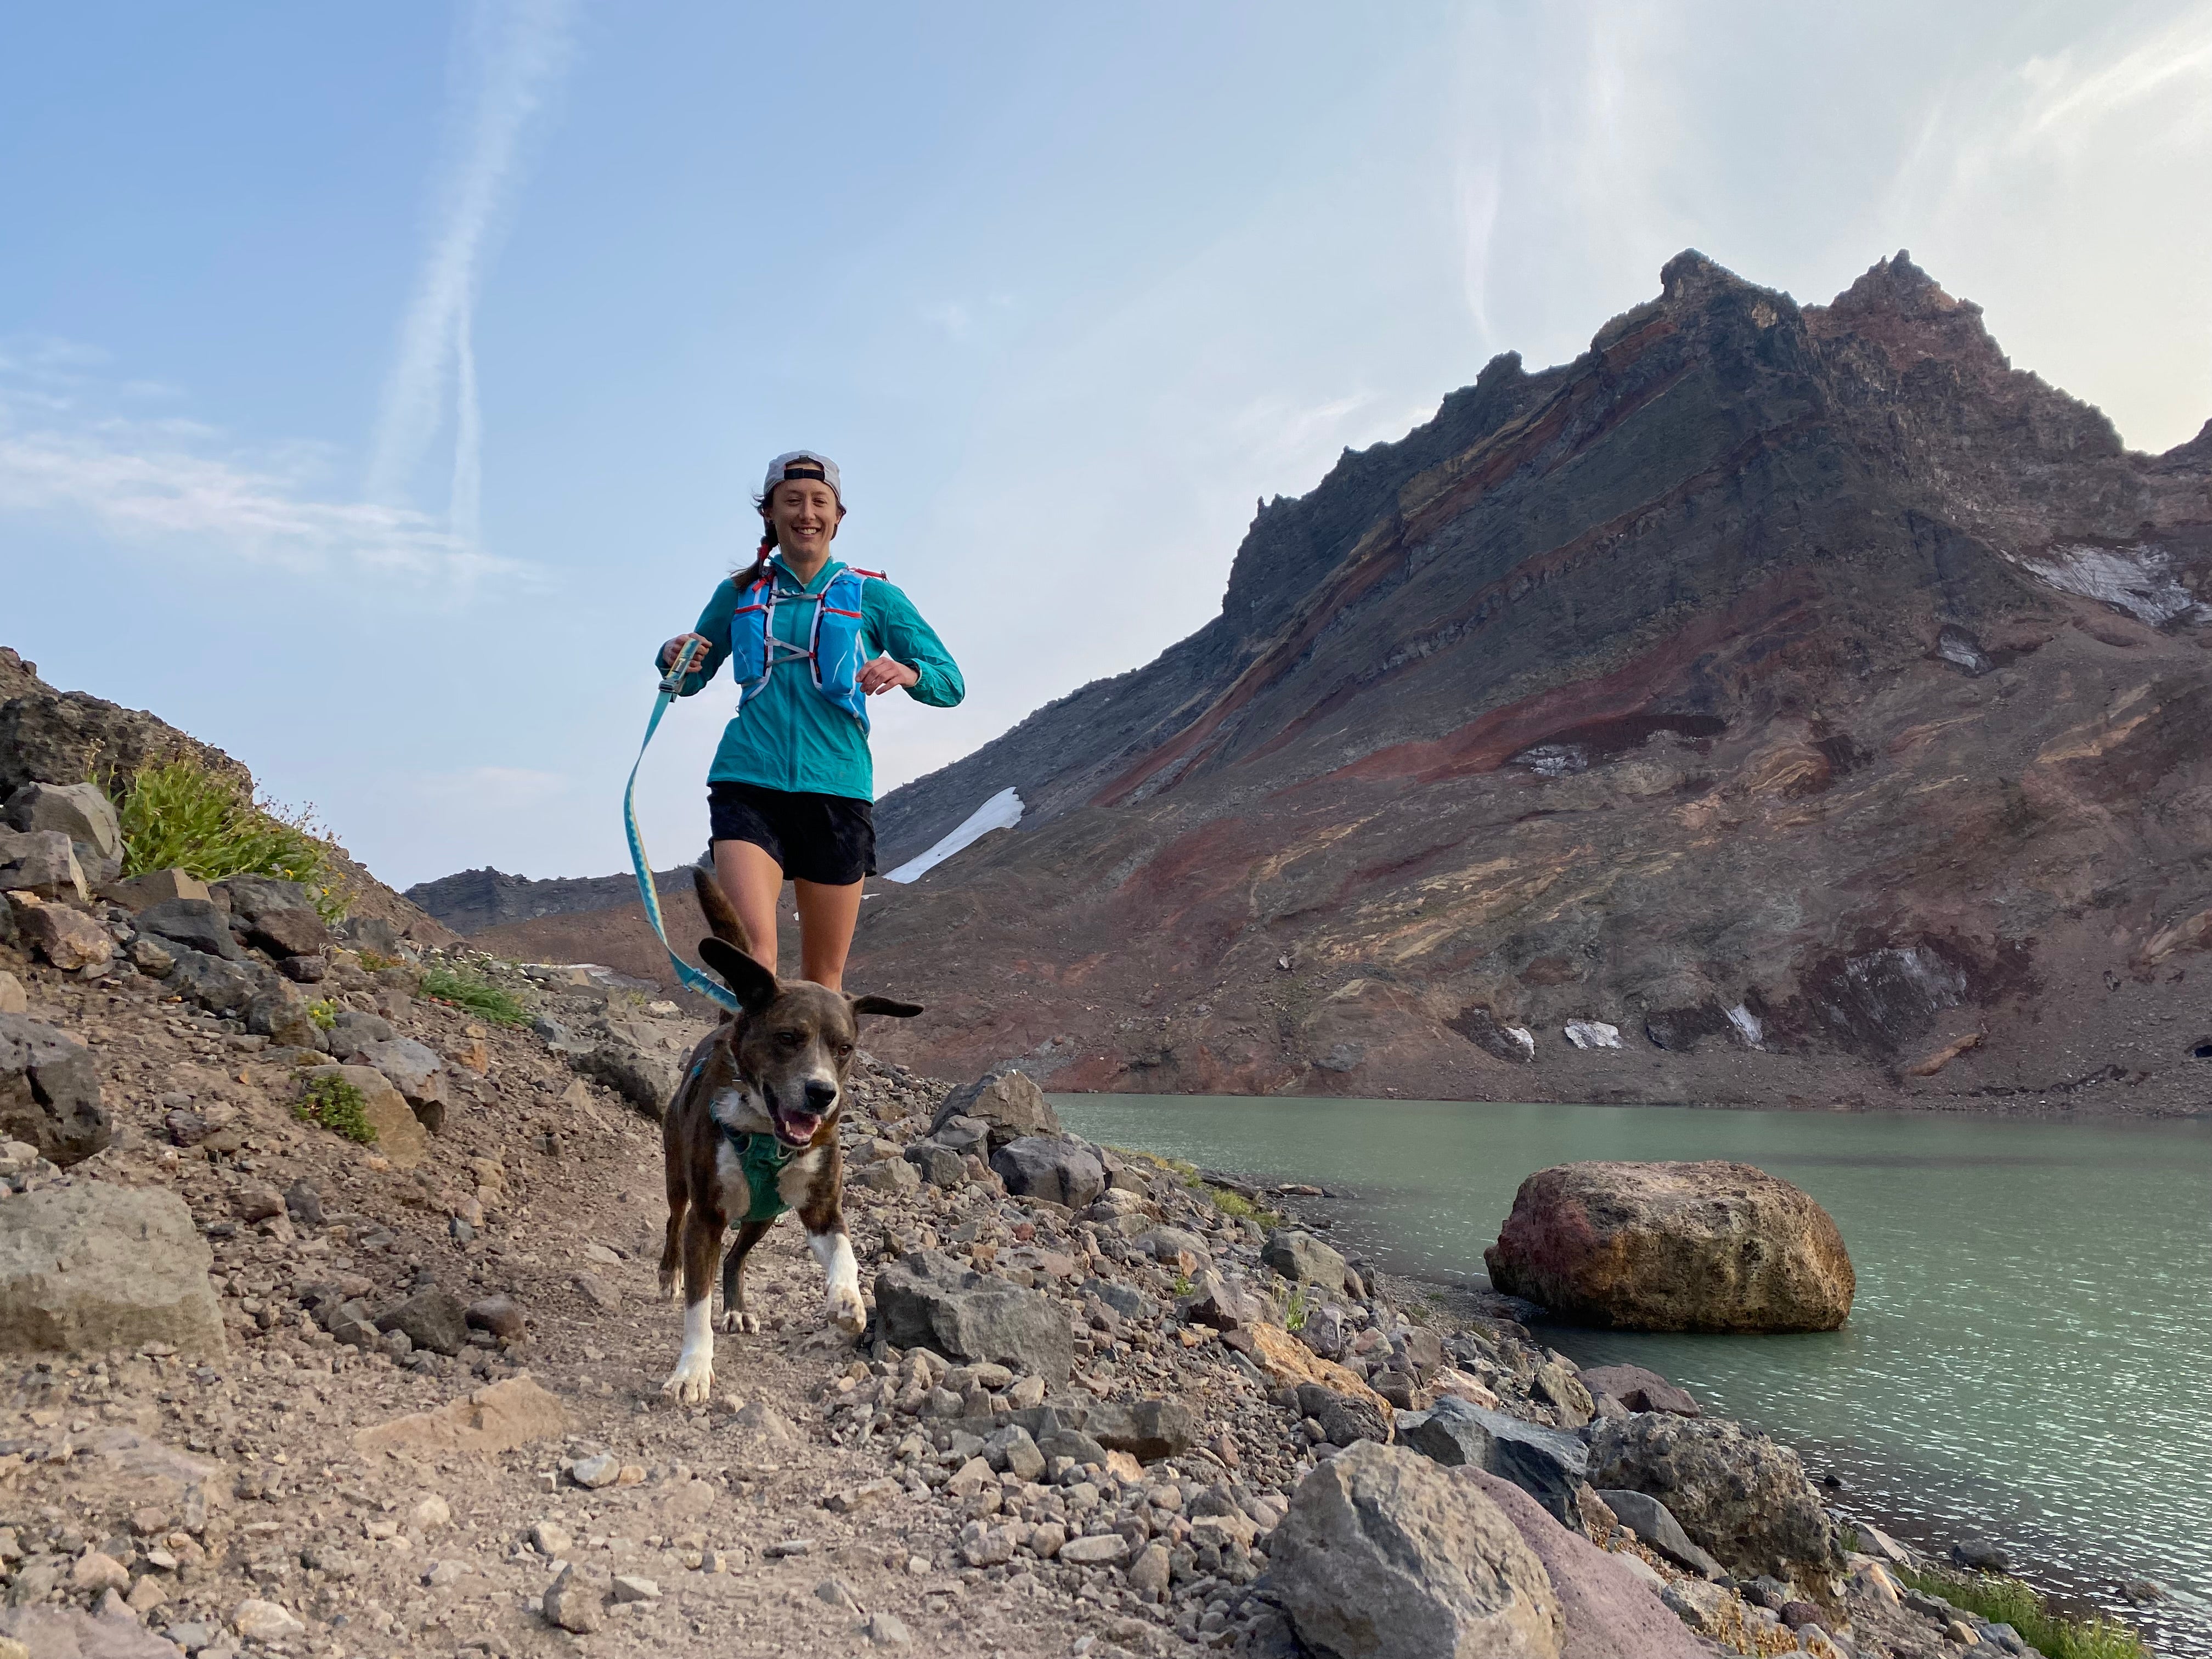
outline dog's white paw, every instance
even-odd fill
[[[859,1335],[865,1328],[867,1319],[866,1306],[857,1288],[852,1285],[836,1285],[830,1290],[825,1299],[825,1314],[831,1322],[849,1335]]]
[[[680,1358],[674,1371],[663,1385],[662,1392],[684,1405],[705,1404],[711,1396],[714,1382],[712,1360],[691,1356]]]
[[[761,1328],[761,1322],[758,1316],[749,1311],[726,1310],[721,1317],[720,1328],[726,1334],[758,1334]]]

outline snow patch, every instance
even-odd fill
[[[908,884],[993,830],[1014,828],[1019,822],[1024,809],[1015,787],[1008,787],[988,799],[948,835],[919,855],[882,876],[882,879]]]
[[[2040,556],[2005,555],[2008,561],[2058,590],[2104,603],[2155,628],[2187,614],[2193,622],[2212,621],[2212,605],[2203,604],[2175,577],[2170,556],[2160,547],[2147,543],[2120,549],[2083,544],[2055,546]]]
[[[1609,1024],[1594,1021],[1573,1021],[1567,1024],[1563,1030],[1569,1043],[1580,1049],[1607,1048],[1618,1049],[1623,1047],[1618,1028]]]

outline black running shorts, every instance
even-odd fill
[[[781,865],[787,878],[828,885],[848,885],[877,872],[872,804],[866,800],[828,794],[779,791],[739,782],[717,781],[709,783],[710,834],[714,842],[744,841],[762,848]]]

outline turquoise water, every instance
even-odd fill
[[[1210,1166],[1349,1189],[1349,1200],[1315,1203],[1340,1244],[1398,1273],[1481,1282],[1482,1261],[1523,1176],[1576,1158],[1728,1158],[1755,1164],[1811,1192],[1838,1222],[1857,1270],[1857,1300],[1845,1328],[1832,1334],[1764,1337],[1662,1336],[1544,1328],[1544,1337],[1584,1364],[1632,1359],[1674,1377],[1717,1409],[1772,1431],[1846,1483],[1839,1505],[1928,1545],[1972,1534],[2000,1540],[2032,1576],[2118,1608],[2108,1590],[2120,1576],[2150,1577],[2181,1594],[2151,1625],[2163,1651],[2212,1653],[2212,1125],[2200,1121],[2130,1122],[1437,1103],[1085,1095],[1052,1097],[1071,1128],[1096,1140],[1146,1148]]]

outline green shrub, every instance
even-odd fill
[[[143,767],[130,780],[119,811],[125,876],[178,868],[209,882],[240,875],[261,875],[303,883],[315,892],[317,911],[333,922],[345,913],[346,898],[333,872],[329,838],[317,829],[309,813],[253,801],[234,782],[190,758]]]
[[[2125,1624],[2098,1618],[2075,1620],[2051,1612],[2037,1592],[2019,1579],[1999,1575],[1968,1575],[1899,1568],[1893,1570],[1900,1582],[1990,1622],[2009,1624],[2027,1644],[2051,1659],[2147,1659],[2139,1634]]]
[[[373,1144],[378,1137],[375,1130],[366,1117],[364,1096],[357,1087],[337,1076],[324,1075],[311,1079],[293,1109],[295,1116],[362,1144]]]
[[[492,1023],[509,1026],[526,1024],[531,1017],[528,1008],[509,991],[478,972],[434,965],[423,970],[419,992],[427,998],[461,1008]]]
[[[1294,1334],[1302,1330],[1307,1320],[1308,1311],[1305,1297],[1305,1285],[1300,1285],[1293,1290],[1287,1304],[1285,1319],[1285,1328]]]
[[[337,1006],[328,1000],[319,1000],[307,1004],[307,1012],[313,1023],[319,1029],[325,1031],[332,1030],[337,1023]]]

